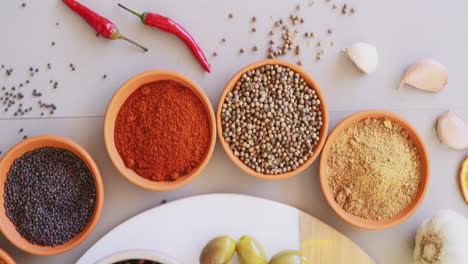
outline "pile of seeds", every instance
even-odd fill
[[[421,176],[421,160],[415,144],[406,131],[401,125],[387,119],[367,118],[351,126],[341,133],[333,144],[327,161],[329,176],[329,184],[336,201],[348,213],[368,219],[377,220],[389,219],[403,210],[413,201],[418,190]]]
[[[233,90],[229,92],[222,107],[222,120],[223,136],[235,155],[248,166],[258,172],[266,174],[279,174],[294,170],[303,164],[313,153],[314,148],[320,139],[319,132],[323,124],[320,103],[315,91],[298,73],[289,68],[278,65],[267,65],[243,74]]]
[[[149,260],[139,259],[132,259],[130,260],[126,260],[113,263],[114,264],[161,264],[161,263]]]
[[[8,174],[5,186],[4,203],[6,214],[16,227],[17,231],[26,239],[32,243],[45,246],[54,246],[66,243],[84,229],[94,212],[96,193],[93,177],[83,161],[69,151],[64,149],[45,147],[26,153],[14,162]]]

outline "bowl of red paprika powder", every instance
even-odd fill
[[[123,84],[112,98],[107,110],[104,123],[104,136],[106,148],[112,162],[119,172],[129,181],[143,188],[158,191],[166,191],[178,188],[190,182],[204,169],[211,157],[214,149],[216,136],[216,129],[214,113],[208,98],[198,85],[186,77],[176,72],[163,70],[154,70],[142,73],[133,77]]]

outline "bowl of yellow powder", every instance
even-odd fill
[[[417,131],[406,121],[400,117],[390,112],[377,110],[369,110],[354,114],[346,118],[334,128],[327,140],[323,149],[319,166],[320,182],[323,193],[331,208],[345,221],[357,227],[372,230],[382,230],[398,225],[412,215],[421,203],[426,193],[429,183],[430,172],[429,159],[426,148]]]

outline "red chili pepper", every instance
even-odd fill
[[[166,32],[173,34],[183,41],[190,49],[194,55],[207,72],[211,73],[210,67],[207,59],[203,51],[190,34],[182,26],[171,19],[167,17],[157,14],[149,12],[145,12],[140,14],[126,7],[121,4],[117,4],[122,8],[134,14],[139,17],[144,24],[150,26],[155,27]]]
[[[133,41],[121,35],[116,25],[106,18],[99,15],[91,10],[85,6],[79,3],[74,0],[62,0],[66,5],[76,13],[82,17],[89,25],[95,29],[97,33],[108,39],[112,40],[121,39],[125,40],[139,47],[145,51],[148,51],[148,49]]]

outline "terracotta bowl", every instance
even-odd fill
[[[428,189],[430,177],[430,163],[428,153],[423,141],[417,131],[406,121],[400,117],[390,112],[378,110],[370,110],[356,113],[346,118],[335,127],[330,134],[323,149],[319,165],[319,175],[321,187],[324,196],[330,206],[337,215],[350,224],[363,229],[372,230],[381,230],[390,228],[401,223],[414,213],[423,200]],[[377,221],[365,219],[346,212],[335,200],[328,183],[328,167],[327,162],[332,145],[345,129],[358,122],[367,118],[386,118],[399,124],[408,131],[409,135],[414,142],[421,158],[422,167],[421,180],[419,185],[419,189],[414,200],[403,210],[398,214],[389,219]]]
[[[7,264],[16,264],[16,262],[11,256],[11,255],[4,250],[2,249],[0,249],[0,261],[2,260]]]
[[[164,70],[152,70],[140,74],[133,77],[123,84],[114,95],[110,102],[105,116],[104,125],[104,138],[106,148],[112,162],[119,172],[129,181],[136,185],[149,190],[160,191],[167,191],[175,189],[189,183],[201,173],[208,163],[212,155],[215,146],[216,138],[216,131],[214,114],[212,107],[208,98],[199,86],[194,82],[183,75],[176,72]],[[114,128],[116,119],[121,107],[130,95],[136,90],[146,83],[154,82],[160,80],[173,80],[182,84],[193,91],[198,97],[203,104],[209,118],[210,130],[210,135],[211,139],[208,151],[206,152],[200,165],[185,176],[175,181],[169,182],[161,182],[148,180],[140,176],[134,171],[126,167],[116,148],[114,138]]]
[[[41,136],[32,137],[22,141],[10,149],[4,156],[0,162],[0,205],[0,228],[2,232],[9,241],[17,247],[32,254],[48,256],[60,254],[70,250],[77,246],[91,233],[98,221],[102,210],[104,195],[103,185],[100,173],[98,168],[92,157],[88,154],[86,150],[71,140],[56,136],[45,135]],[[82,160],[89,169],[94,179],[96,191],[96,205],[93,215],[83,231],[78,234],[73,238],[64,244],[52,247],[36,245],[32,244],[18,233],[14,225],[6,215],[4,204],[4,194],[5,182],[7,178],[7,174],[11,167],[12,163],[26,153],[42,147],[52,147],[65,149],[70,151]]]
[[[269,59],[267,60],[262,60],[249,65],[242,69],[236,74],[232,78],[225,87],[223,92],[220,97],[216,115],[218,136],[224,150],[233,163],[243,171],[248,174],[255,177],[266,180],[280,180],[290,178],[299,174],[310,166],[318,156],[325,142],[328,130],[328,111],[325,99],[318,85],[310,75],[301,68],[294,64],[285,61]],[[271,175],[258,172],[248,166],[236,156],[230,148],[228,142],[226,142],[223,136],[223,130],[221,122],[221,118],[222,106],[229,92],[234,89],[235,86],[243,74],[251,70],[259,68],[266,65],[277,65],[275,64],[287,67],[300,74],[305,80],[316,92],[317,97],[321,102],[320,107],[322,114],[322,120],[323,124],[319,133],[320,140],[314,148],[313,153],[304,163],[295,170],[275,175]]]

